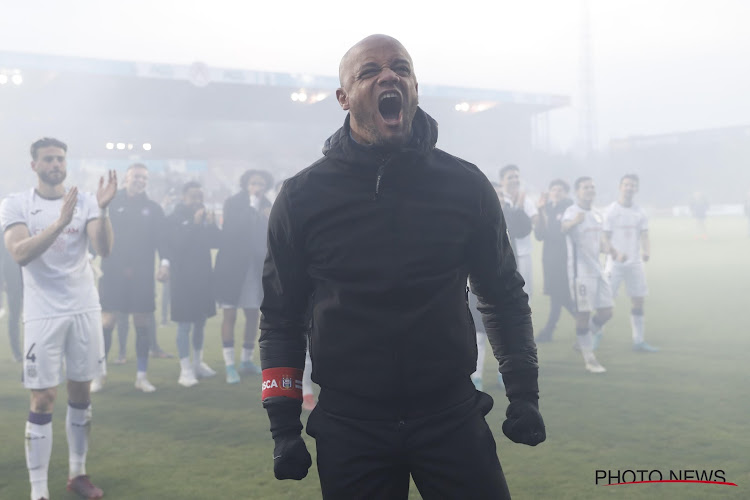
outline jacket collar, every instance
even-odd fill
[[[342,127],[326,140],[323,149],[323,153],[326,157],[339,160],[348,163],[364,164],[377,163],[386,158],[396,155],[413,155],[422,156],[428,154],[436,145],[438,134],[438,123],[418,106],[412,125],[412,137],[409,143],[397,149],[386,148],[375,146],[365,146],[357,143],[351,138],[350,117],[348,113]]]

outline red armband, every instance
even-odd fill
[[[289,367],[279,367],[275,368],[269,368],[262,371],[263,380],[262,385],[262,401],[269,397],[281,396],[296,399],[302,400],[302,384],[303,370]]]

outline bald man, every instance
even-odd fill
[[[467,305],[467,276],[472,284],[510,401],[502,431],[513,441],[533,446],[545,440],[544,424],[538,409],[537,360],[528,301],[514,259],[497,195],[489,181],[476,166],[436,149],[437,123],[418,107],[418,86],[410,54],[395,38],[374,34],[353,46],[341,60],[338,103],[348,113],[343,126],[326,141],[322,159],[285,182],[270,214],[261,326],[262,399],[270,419],[274,448],[274,475],[279,479],[303,479],[312,462],[301,435],[302,376],[306,349],[305,331],[310,330],[314,381],[320,385],[319,403],[308,418],[307,433],[316,439],[318,473],[324,499],[378,498],[407,499],[411,476],[423,498],[510,498],[492,434],[484,418],[494,405],[491,396],[476,390],[469,376],[476,369],[475,329]]]

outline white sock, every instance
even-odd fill
[[[302,390],[303,396],[313,395],[313,389],[311,377],[312,365],[311,357],[308,351],[306,354],[305,365],[303,374],[302,385]]]
[[[25,430],[26,446],[26,460],[32,492],[31,490],[32,499],[49,498],[48,485],[47,479],[52,447],[52,425],[49,423],[42,425],[34,424],[27,421]]]
[[[69,478],[74,478],[78,476],[86,474],[86,456],[87,454],[92,415],[91,404],[85,409],[78,409],[68,405],[66,421],[66,430],[69,452]]]
[[[593,335],[590,329],[583,334],[577,334],[578,345],[583,353],[589,352],[593,352]]]
[[[193,370],[197,373],[199,367],[202,362],[203,358],[203,351],[202,349],[200,350],[194,350],[193,355]]]
[[[251,361],[253,356],[254,348],[247,348],[243,347],[242,349],[241,360],[243,362],[247,362]]]
[[[235,358],[234,347],[223,347],[223,353],[224,361],[226,366],[234,366],[235,362]]]
[[[190,357],[180,358],[180,364],[181,370],[184,374],[186,372],[193,371],[192,365]]]
[[[635,315],[631,314],[632,339],[634,344],[638,344],[644,342],[644,315]]]
[[[478,352],[476,364],[477,368],[476,371],[472,374],[472,378],[477,378],[482,379],[483,370],[485,361],[486,345],[487,336],[485,332],[477,332],[476,335],[477,348]]]
[[[143,371],[137,371],[137,374],[136,379],[138,380],[142,380],[147,378],[147,372]]]

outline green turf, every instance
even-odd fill
[[[579,355],[572,350],[573,320],[563,317],[552,343],[540,345],[541,391],[540,407],[547,423],[548,441],[534,449],[509,442],[500,431],[505,403],[495,381],[491,359],[486,363],[485,388],[496,399],[496,407],[488,416],[510,487],[515,499],[653,499],[750,498],[750,433],[746,424],[750,410],[750,370],[746,356],[750,349],[750,238],[743,218],[709,218],[709,239],[695,240],[693,221],[686,219],[652,220],[652,261],[646,265],[651,293],[646,302],[647,339],[664,350],[656,355],[631,353],[627,298],[621,297],[598,354],[609,373],[597,376],[586,373]],[[221,375],[188,390],[177,385],[177,360],[151,360],[150,379],[159,389],[152,395],[134,391],[133,333],[130,340],[131,361],[123,366],[112,366],[105,390],[94,397],[94,423],[88,469],[111,499],[312,499],[321,497],[314,466],[306,480],[277,482],[272,476],[272,446],[266,416],[259,403],[260,377],[246,377],[237,387],[224,384],[217,318],[208,322],[206,359]],[[23,432],[29,398],[19,382],[20,366],[11,362],[4,321],[0,330],[0,500],[28,499],[28,484],[23,451]],[[723,469],[727,481],[738,483],[739,487],[679,484],[595,486],[596,469],[675,469]],[[64,418],[65,393],[61,390],[53,424],[55,442],[50,469],[50,491],[53,499],[75,498],[64,490],[67,470]],[[532,299],[536,326],[547,318],[546,298],[540,292]],[[160,343],[174,352],[175,326],[159,328]],[[420,498],[413,484],[410,498]],[[541,292],[541,280],[535,279],[536,290]],[[314,457],[314,442],[306,438]]]

